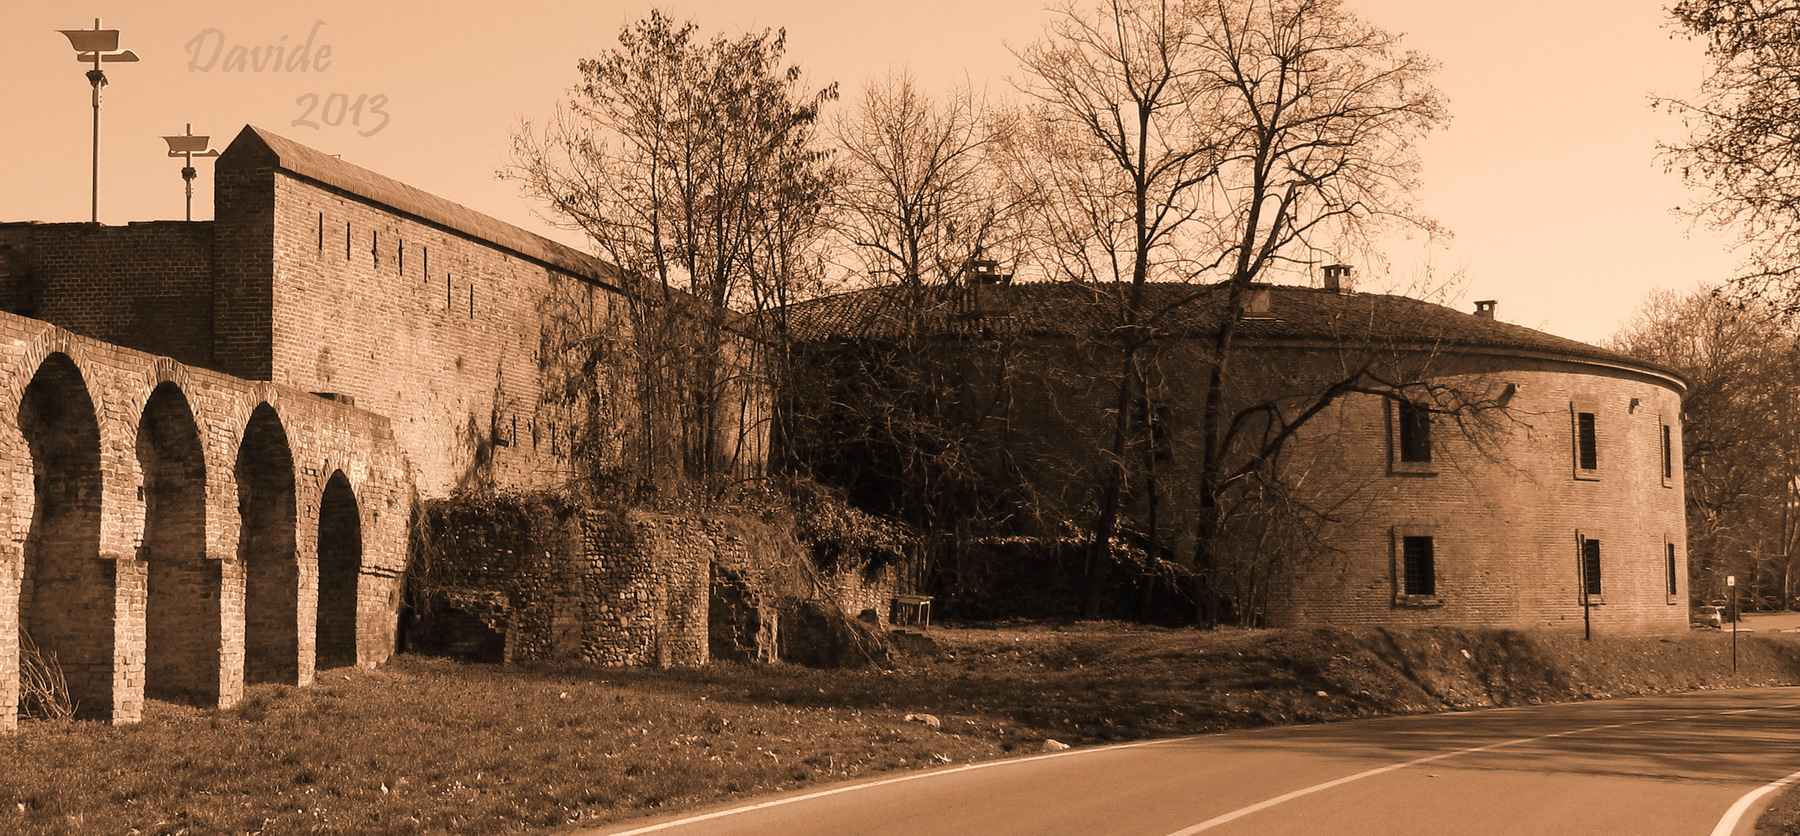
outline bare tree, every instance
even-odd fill
[[[1800,549],[1800,429],[1789,419],[1800,402],[1800,348],[1794,328],[1773,304],[1729,300],[1720,288],[1704,288],[1685,295],[1660,290],[1647,299],[1632,322],[1613,338],[1612,347],[1680,371],[1690,384],[1682,409],[1683,465],[1690,547],[1690,587],[1696,595],[1723,596],[1725,574],[1745,574],[1749,587],[1776,586],[1783,604],[1793,601],[1794,562]]]
[[[1743,273],[1731,281],[1734,290],[1771,301],[1787,316],[1800,309],[1800,188],[1800,42],[1800,4],[1788,0],[1681,0],[1668,9],[1679,29],[1705,43],[1711,71],[1694,98],[1658,97],[1652,104],[1680,116],[1688,136],[1660,145],[1667,161],[1703,197],[1690,215],[1735,232],[1747,250]]]
[[[935,353],[941,330],[934,327],[964,300],[968,282],[993,278],[1002,259],[1013,258],[1015,207],[995,185],[991,154],[999,127],[980,98],[965,85],[936,96],[924,92],[907,74],[897,73],[867,85],[851,111],[838,113],[831,130],[843,176],[831,205],[834,224],[853,282],[879,289],[882,313],[894,327],[857,354],[856,378],[878,384],[859,388],[859,397],[842,401],[842,421],[832,430],[838,438],[851,435],[882,451],[901,477],[892,487],[886,509],[927,531],[927,564],[946,546],[956,549],[953,527],[962,532],[981,527],[983,496],[966,488],[975,481],[974,464],[985,456],[973,447],[970,434],[987,414],[982,398],[971,399],[948,378],[958,372]]]
[[[817,210],[793,204],[824,199],[806,168],[822,160],[808,145],[821,105],[835,97],[835,86],[808,91],[799,68],[785,65],[785,34],[779,31],[704,39],[693,23],[677,24],[658,11],[622,29],[616,49],[578,64],[582,79],[542,132],[525,123],[514,137],[514,162],[501,172],[547,206],[553,220],[584,232],[617,267],[627,291],[629,348],[634,367],[641,475],[648,482],[713,479],[732,468],[733,442],[719,427],[728,409],[747,410],[743,377],[755,345],[742,343],[732,305],[749,301],[774,302],[781,292],[769,293],[772,276],[788,275],[802,219]],[[677,461],[668,461],[654,440],[667,434],[679,438]],[[569,346],[579,354],[613,336],[590,334]],[[600,365],[590,351],[587,366]]]
[[[1403,50],[1397,37],[1358,19],[1335,0],[1189,0],[1206,81],[1227,91],[1228,104],[1218,118],[1230,128],[1229,153],[1212,185],[1206,217],[1212,220],[1212,253],[1197,260],[1197,270],[1222,272],[1228,291],[1207,374],[1207,394],[1200,430],[1202,449],[1195,565],[1207,567],[1218,531],[1221,490],[1265,461],[1266,443],[1239,464],[1231,463],[1233,423],[1224,412],[1230,396],[1229,359],[1252,284],[1283,266],[1309,262],[1316,251],[1354,247],[1372,227],[1390,222],[1432,227],[1409,203],[1419,172],[1418,141],[1448,120],[1442,98],[1429,81],[1436,65],[1419,53]],[[1364,383],[1360,372],[1328,386],[1314,404],[1289,413],[1267,412],[1278,428],[1267,441],[1278,445],[1339,395]],[[1404,388],[1403,381],[1388,381],[1390,388]]]
[[[1056,275],[1078,281],[1109,282],[1120,298],[1115,333],[1120,357],[1107,472],[1099,492],[1095,547],[1113,534],[1124,491],[1132,480],[1131,436],[1150,431],[1130,416],[1143,411],[1145,363],[1163,330],[1191,304],[1205,304],[1215,327],[1202,365],[1207,387],[1194,453],[1199,462],[1194,564],[1211,565],[1221,522],[1221,495],[1266,465],[1301,427],[1341,396],[1372,388],[1397,393],[1426,381],[1372,379],[1372,369],[1348,368],[1340,379],[1323,384],[1310,404],[1260,410],[1256,421],[1232,414],[1231,358],[1252,285],[1308,265],[1322,252],[1359,247],[1372,229],[1396,222],[1436,229],[1410,205],[1419,169],[1417,141],[1448,119],[1440,96],[1430,82],[1434,63],[1402,48],[1397,37],[1357,19],[1336,0],[1109,0],[1059,10],[1046,39],[1019,55],[1029,77],[1021,87],[1036,103],[1011,155],[1015,187],[1038,198],[1035,217]],[[1143,286],[1156,281],[1222,282],[1223,295],[1206,288],[1147,310]],[[1262,435],[1258,444],[1245,444],[1251,425]]]
[[[1004,152],[1012,190],[1029,201],[1037,248],[1050,276],[1107,287],[1115,301],[1115,322],[1106,337],[1116,350],[1117,370],[1111,385],[1110,432],[1100,475],[1089,567],[1107,556],[1133,469],[1129,449],[1134,432],[1132,416],[1144,397],[1144,352],[1154,339],[1154,313],[1145,310],[1144,285],[1155,278],[1171,278],[1185,258],[1182,236],[1202,206],[1201,187],[1220,170],[1226,140],[1216,120],[1226,91],[1208,83],[1189,15],[1176,3],[1133,0],[1103,0],[1054,8],[1044,39],[1017,53],[1025,74],[1018,87],[1032,101]]]
[[[907,287],[955,284],[969,261],[985,250],[1011,243],[1004,238],[1010,208],[996,193],[987,157],[997,129],[980,100],[965,86],[935,98],[920,90],[909,75],[895,74],[867,86],[853,113],[840,113],[832,128],[845,176],[834,202],[838,229],[858,267],[878,283],[892,282]]]

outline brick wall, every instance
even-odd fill
[[[752,554],[750,543],[732,533],[733,528],[718,521],[636,511],[618,515],[593,511],[556,512],[510,505],[497,512],[475,500],[453,500],[427,513],[433,552],[429,579],[419,578],[429,602],[414,631],[424,649],[469,654],[488,631],[502,639],[504,661],[560,660],[607,666],[693,666],[709,661],[709,602],[713,565],[751,566],[768,556]]]
[[[1578,537],[1601,541],[1601,593],[1588,611],[1596,631],[1686,631],[1688,622],[1687,549],[1680,454],[1680,395],[1668,382],[1626,370],[1534,360],[1469,362],[1482,374],[1518,387],[1509,411],[1517,422],[1501,435],[1501,458],[1489,459],[1448,426],[1434,428],[1434,458],[1428,473],[1392,472],[1389,405],[1374,397],[1352,397],[1308,444],[1324,443],[1327,433],[1349,469],[1376,475],[1359,483],[1366,495],[1334,534],[1341,550],[1295,579],[1284,623],[1476,624],[1581,629],[1583,616]],[[1400,596],[1398,537],[1412,530],[1434,537],[1437,599],[1408,603]],[[1596,414],[1598,469],[1596,478],[1577,478],[1572,403]],[[1662,479],[1661,431],[1668,423],[1675,447],[1673,479]],[[1676,590],[1668,595],[1666,557],[1668,544],[1676,545]]]
[[[18,624],[65,667],[81,714],[126,723],[140,718],[145,691],[226,707],[240,698],[247,666],[266,663],[280,681],[304,685],[313,679],[321,509],[329,481],[342,480],[353,494],[360,541],[354,580],[354,663],[376,665],[392,653],[412,487],[386,419],[285,387],[247,381],[80,336],[33,319],[0,313],[0,508],[8,537],[0,539],[0,588],[20,595],[0,597],[0,624]],[[0,640],[0,706],[17,703],[18,644]],[[272,600],[247,594],[246,587],[269,583],[270,572],[285,593]],[[263,445],[253,415],[267,416],[280,437]],[[292,521],[282,537],[271,537],[267,522]],[[283,491],[257,491],[258,481],[283,482]],[[262,515],[257,509],[286,501],[286,512]],[[267,631],[287,634],[281,642],[262,641]],[[256,474],[279,465],[280,473],[264,481]],[[11,713],[0,713],[0,728],[16,722]]]
[[[566,478],[573,417],[545,402],[539,356],[543,317],[553,308],[557,314],[607,316],[614,296],[588,282],[291,176],[275,179],[276,201],[272,359],[272,380],[304,390],[346,393],[362,407],[391,417],[424,496],[437,496],[490,481],[521,488],[551,484]]]
[[[1513,385],[1514,393],[1490,458],[1445,422],[1434,429],[1434,464],[1425,474],[1397,469],[1389,402],[1380,396],[1350,395],[1308,425],[1283,455],[1286,467],[1307,474],[1306,500],[1337,518],[1324,532],[1334,551],[1295,567],[1267,618],[1275,624],[1458,624],[1581,629],[1583,614],[1578,588],[1577,535],[1602,541],[1602,594],[1588,612],[1597,631],[1672,632],[1687,629],[1687,553],[1680,451],[1680,390],[1656,374],[1611,365],[1518,354],[1444,351],[1372,358],[1337,349],[1255,347],[1246,342],[1231,373],[1244,400],[1320,391],[1321,383],[1365,362],[1428,369],[1434,381],[1465,381],[1470,391]],[[944,343],[972,391],[966,402],[997,404],[968,449],[1011,467],[988,484],[992,495],[1018,498],[1016,516],[1027,533],[1055,536],[1057,520],[1087,520],[1110,438],[1115,356],[1105,345],[1035,338],[1012,343]],[[1167,345],[1151,368],[1173,454],[1158,466],[1163,541],[1178,558],[1192,554],[1198,456],[1195,440],[1205,393],[1204,379],[1189,370],[1202,368],[1202,345]],[[1433,601],[1406,601],[1396,594],[1399,562],[1395,538],[1406,528],[1435,537],[1439,593]],[[1572,403],[1598,415],[1599,478],[1575,478]],[[1661,426],[1671,425],[1676,473],[1666,483],[1661,474]],[[1666,544],[1676,544],[1676,595],[1666,595]],[[1148,517],[1142,490],[1129,508],[1140,521]],[[854,403],[843,392],[811,403]]]
[[[174,358],[188,364],[210,367],[213,349],[212,224],[204,222],[156,221],[109,227],[85,223],[29,223],[0,225],[0,276],[0,298],[6,310],[47,320],[86,336]]]
[[[791,533],[761,520],[738,516],[693,516],[649,512],[549,511],[539,503],[457,498],[428,508],[429,571],[414,576],[416,594],[428,601],[410,636],[421,650],[511,662],[557,660],[604,666],[693,666],[717,656],[773,660],[780,601],[824,596],[853,617],[872,608],[885,620],[896,577],[892,565],[872,573],[853,568],[827,574],[819,588],[799,564],[807,559]]]
[[[626,357],[604,358],[598,369],[568,368],[576,359],[555,354],[568,329],[610,329],[622,342],[630,339],[626,304],[616,289],[349,193],[284,173],[275,176],[275,236],[271,379],[299,389],[351,394],[359,406],[391,417],[424,496],[485,484],[528,489],[558,484],[570,475],[577,432],[590,420],[598,421],[603,437],[593,451],[604,461],[616,462],[644,439],[634,438],[635,393]],[[720,447],[754,470],[763,459],[764,407],[756,398],[741,412],[734,398],[719,429]],[[597,418],[567,399],[572,375],[593,375],[601,412]]]

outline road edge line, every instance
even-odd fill
[[[659,823],[655,823],[623,831],[596,831],[611,836],[636,836],[766,809],[867,789],[1000,766],[1020,764],[1079,755],[1184,742],[1218,736],[1219,732],[1207,734],[1122,743],[1097,747],[1076,748],[1065,751],[985,761],[944,769],[913,773],[822,790],[795,796],[789,796]]]
[[[1781,778],[1770,782],[1747,793],[1738,799],[1724,814],[1711,832],[1712,836],[1730,836],[1735,832],[1746,815],[1761,799],[1800,779],[1800,770]]]
[[[1173,832],[1168,836],[1191,836],[1302,797],[1364,779],[1410,767],[1464,755],[1473,754],[1529,743],[1598,731],[1708,716],[1723,716],[1800,707],[1800,702],[1779,705],[1715,712],[1701,712],[1636,721],[1592,726],[1445,752],[1367,770],[1292,791],[1245,806]],[[1715,829],[1713,836],[1726,836]],[[1796,773],[1791,779],[1800,778],[1800,773]],[[1740,799],[1740,804],[1749,805],[1745,800]]]

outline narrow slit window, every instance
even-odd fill
[[[1675,544],[1666,542],[1666,581],[1667,595],[1671,597],[1678,595],[1676,548]]]
[[[1581,470],[1588,471],[1597,470],[1597,450],[1596,417],[1593,412],[1579,412],[1577,416],[1578,448],[1578,463]]]
[[[375,268],[379,268],[379,231],[372,231],[371,236],[371,247],[372,263]]]
[[[1602,594],[1601,573],[1601,541],[1594,539],[1583,539],[1582,544],[1582,564],[1583,584],[1585,593],[1590,596],[1598,596]]]
[[[475,314],[475,298],[474,285],[471,283],[468,288],[468,314],[470,319],[473,319]]]
[[[1435,596],[1435,566],[1434,541],[1431,536],[1403,536],[1402,541],[1403,563],[1403,582],[1404,594],[1408,596]]]
[[[1428,407],[1401,400],[1398,404],[1398,418],[1401,461],[1409,463],[1429,463],[1431,459],[1431,415]]]
[[[319,253],[322,254],[323,246],[323,214],[321,211],[318,215],[317,238],[317,248]]]
[[[451,310],[453,302],[453,275],[447,271],[446,276],[446,311]]]
[[[423,258],[422,269],[422,280],[428,284],[429,280],[429,250],[427,246],[422,246],[422,254]]]
[[[350,221],[346,220],[345,225],[345,256],[347,262],[351,257],[351,225]]]
[[[1672,479],[1673,473],[1672,438],[1671,427],[1667,424],[1661,424],[1661,448],[1662,476],[1664,480]]]
[[[398,240],[397,247],[397,275],[404,275],[404,256],[405,246],[403,238]]]

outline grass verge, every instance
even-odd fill
[[[896,769],[959,763],[1039,748],[1045,737],[1080,744],[1264,725],[1745,685],[1800,683],[1800,641],[1761,635],[1740,640],[1740,675],[1731,677],[1728,638],[1709,632],[1677,637],[1578,637],[1483,630],[1294,630],[1201,632],[1105,624],[933,630],[930,640],[905,640],[899,670],[833,671],[726,664],[683,672],[519,670],[404,657],[378,671],[327,670],[313,688],[254,686],[239,709],[214,713],[153,702],[142,725],[117,728],[82,722],[28,722],[0,747],[0,830],[12,832],[488,832],[597,823]],[[939,728],[902,720],[911,712],[933,714]]]

